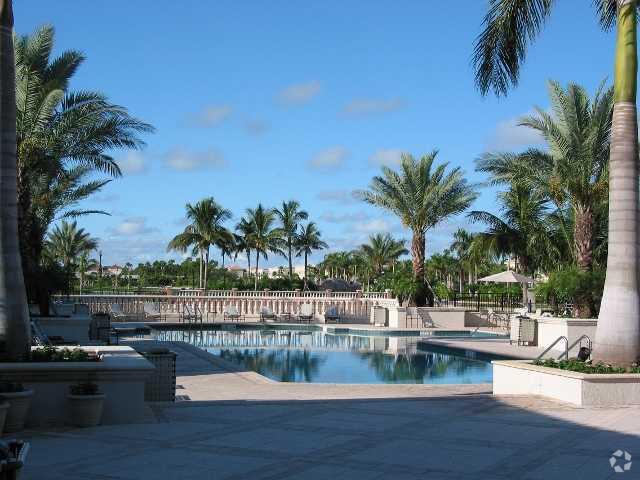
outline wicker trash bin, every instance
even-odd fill
[[[176,385],[176,354],[166,348],[151,348],[153,349],[143,350],[138,352],[156,367],[154,373],[149,377],[145,383],[145,401],[175,401]]]

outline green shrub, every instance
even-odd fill
[[[597,316],[602,296],[605,274],[604,270],[583,271],[574,266],[551,272],[547,282],[539,283],[536,288],[536,295],[544,298],[547,302],[556,305],[567,304],[574,304],[574,312],[582,316]]]
[[[75,348],[71,349],[66,347],[62,348],[57,348],[54,346],[44,346],[39,348],[32,350],[31,354],[30,361],[35,362],[78,362],[97,361],[100,359],[79,348]]]
[[[599,362],[594,364],[590,362],[585,362],[575,359],[563,360],[543,359],[532,362],[534,365],[552,368],[556,368],[569,371],[592,374],[609,374],[632,373],[640,373],[640,366],[635,365],[628,368],[610,365]]]

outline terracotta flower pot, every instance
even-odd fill
[[[70,403],[71,417],[71,422],[74,426],[81,427],[91,427],[99,425],[101,420],[105,398],[105,394],[87,395],[77,395],[69,394],[67,397]]]
[[[5,401],[4,401],[0,403],[0,435],[4,432],[4,428],[7,414],[10,407],[9,403]]]
[[[33,390],[23,390],[25,391],[0,393],[0,399],[4,399],[10,405],[7,413],[4,427],[4,431],[9,433],[19,431],[24,428],[25,423],[31,403],[34,392]]]

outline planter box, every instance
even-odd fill
[[[493,395],[538,395],[573,404],[580,407],[607,406],[640,405],[640,374],[586,374],[533,365],[529,361],[493,361]]]
[[[56,426],[68,424],[70,419],[70,410],[67,396],[71,385],[90,380],[98,385],[101,392],[106,394],[102,423],[107,424],[130,423],[140,422],[148,414],[144,399],[145,381],[154,372],[154,366],[129,346],[110,346],[108,347],[82,347],[83,349],[103,355],[103,362],[40,362],[18,363],[0,363],[0,380],[20,382],[27,388],[34,390],[30,412],[26,422],[28,427]]]

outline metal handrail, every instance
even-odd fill
[[[566,357],[567,358],[568,358],[568,354],[574,347],[580,343],[581,346],[581,342],[584,338],[585,339],[589,342],[587,344],[590,351],[592,350],[592,342],[589,336],[585,334],[584,334],[581,336],[575,341],[570,345],[567,346]],[[559,356],[558,359],[560,358]]]
[[[565,341],[565,345],[566,347],[564,353],[560,356],[565,356],[565,359],[568,359],[569,343],[568,338],[565,336],[560,336],[546,349],[535,359],[538,360],[542,359],[544,355],[550,351],[559,341],[563,340]]]

